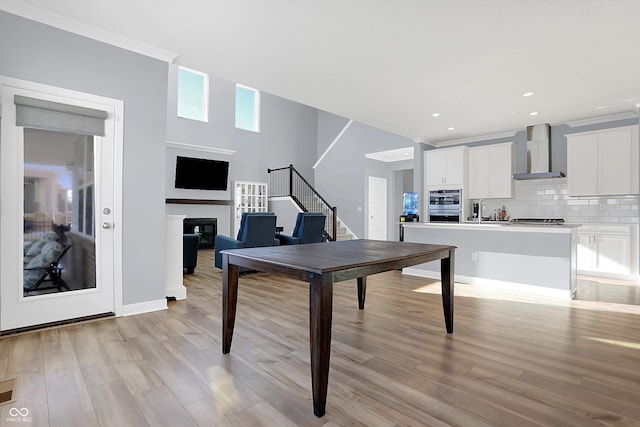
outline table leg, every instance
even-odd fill
[[[455,262],[454,250],[450,250],[447,258],[441,259],[441,278],[442,298],[445,321],[446,329],[448,333],[453,333],[453,327],[454,297],[454,266]]]
[[[333,280],[330,275],[313,275],[310,281],[310,341],[311,363],[312,386],[314,414],[319,417],[323,416],[325,412],[328,382],[331,340],[332,310]]]
[[[364,309],[365,304],[366,288],[366,276],[362,277],[357,278],[358,300],[359,309]]]
[[[222,285],[223,291],[222,300],[223,320],[222,330],[223,342],[223,354],[228,354],[230,350],[234,327],[237,301],[238,283],[238,271],[239,269],[237,265],[229,264],[228,255],[223,253],[222,258],[223,270],[222,275],[223,281]]]

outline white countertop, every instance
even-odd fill
[[[431,223],[419,222],[401,222],[405,228],[432,228],[458,230],[466,230],[512,232],[547,233],[570,233],[576,228],[581,226],[581,224],[563,224],[559,225],[531,224],[512,224],[508,222],[484,221],[480,223],[476,222],[453,223],[435,222]]]

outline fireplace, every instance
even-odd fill
[[[199,248],[214,248],[214,240],[217,233],[217,218],[185,218],[183,224],[183,232],[186,234],[198,234],[200,237],[200,243]]]

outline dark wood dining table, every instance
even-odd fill
[[[238,279],[239,267],[265,272],[279,274],[309,282],[309,297],[311,371],[314,414],[319,417],[324,416],[327,396],[331,341],[333,283],[357,278],[357,294],[359,310],[365,308],[366,276],[432,261],[441,260],[441,284],[445,324],[447,333],[453,333],[454,283],[454,260],[455,246],[359,239],[342,241],[296,245],[238,249],[222,251],[223,272],[222,327],[224,355],[230,352],[235,320],[238,290]]]

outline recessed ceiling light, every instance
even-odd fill
[[[595,108],[600,109],[604,109],[607,107],[603,106],[598,106]]]
[[[410,154],[408,152],[404,152],[403,154],[404,156],[408,156]]]
[[[448,127],[448,130],[451,131],[455,130],[455,127]]]
[[[529,97],[533,95],[535,93],[531,92],[526,92],[521,95],[524,97]]]
[[[434,113],[433,112],[432,117],[439,117],[440,115],[440,113]]]
[[[535,112],[528,113],[532,116],[535,116],[539,114],[537,111]]]

